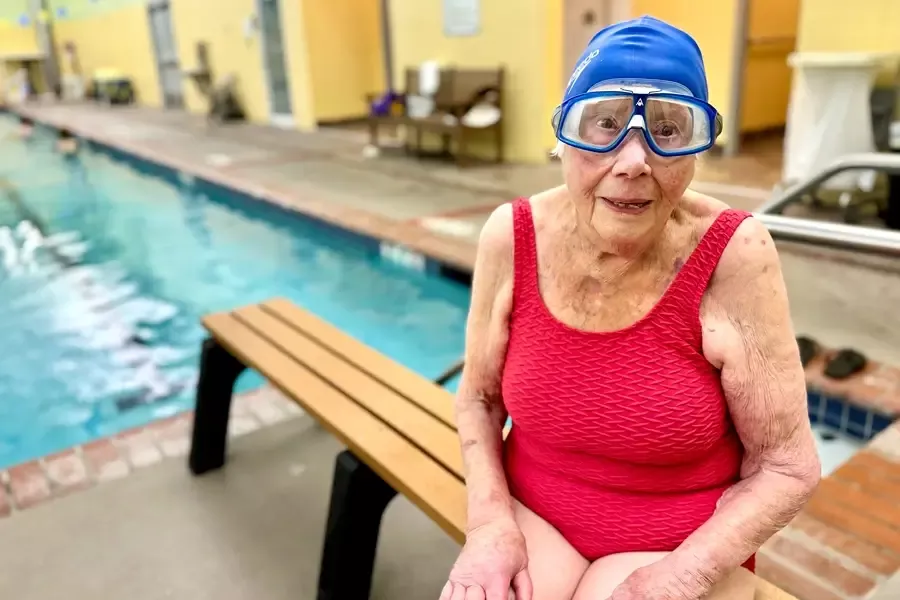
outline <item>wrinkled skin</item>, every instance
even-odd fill
[[[531,600],[532,594],[531,583],[527,570],[527,555],[525,539],[515,521],[496,520],[469,532],[464,548],[452,569],[439,600],[507,600],[513,592],[518,600]]]

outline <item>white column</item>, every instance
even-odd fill
[[[875,147],[870,108],[870,96],[874,79],[880,65],[890,55],[871,53],[794,53],[788,57],[788,63],[794,70],[785,136],[783,177],[786,182],[795,182],[811,176],[839,157],[856,153],[875,152]],[[861,173],[848,172],[826,183],[826,187],[838,189],[856,188]]]

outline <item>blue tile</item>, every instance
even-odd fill
[[[872,432],[874,436],[885,429],[892,423],[893,419],[890,418],[882,414],[877,412],[873,412]]]
[[[867,420],[869,411],[853,404],[848,404],[848,426],[852,426],[858,428],[860,432],[865,430]]]
[[[845,412],[847,409],[847,405],[842,399],[834,397],[825,397],[825,401],[824,422],[828,425],[836,429],[840,430],[846,421],[844,419]]]
[[[811,389],[807,389],[807,397],[808,403],[811,407],[818,404],[821,400],[822,396],[818,391]]]
[[[811,423],[817,423],[823,418],[824,404],[821,394],[813,390],[807,390],[808,408],[808,412]]]
[[[855,439],[863,441],[867,441],[871,439],[871,435],[867,434],[865,426],[859,426],[852,423],[848,425],[845,431],[845,434]]]

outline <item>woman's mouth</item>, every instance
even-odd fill
[[[623,198],[615,198],[599,197],[603,202],[614,211],[632,215],[639,214],[647,210],[652,203],[652,200],[631,199]]]

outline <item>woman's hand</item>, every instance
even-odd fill
[[[615,589],[609,600],[698,600],[705,597],[710,591],[712,585],[699,577],[689,581],[680,580],[670,568],[664,563],[657,562],[634,571]]]
[[[489,522],[469,532],[463,549],[452,569],[439,600],[508,600],[513,597],[517,600],[532,600],[532,584],[527,571],[527,552],[524,536],[513,519],[503,519]]]

